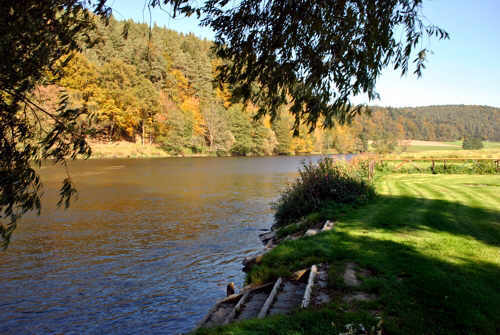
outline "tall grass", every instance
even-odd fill
[[[281,227],[297,221],[305,216],[321,209],[328,203],[347,204],[360,204],[365,202],[374,197],[375,193],[373,185],[367,179],[368,164],[350,164],[343,161],[335,161],[330,158],[323,158],[316,164],[304,162],[302,167],[299,171],[299,175],[296,181],[287,187],[281,194],[279,198],[273,205],[275,212],[275,225]]]

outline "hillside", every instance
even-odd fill
[[[478,134],[485,139],[492,141],[500,141],[500,109],[486,106],[462,105],[444,105],[440,106],[430,106],[410,108],[387,108],[388,112],[395,121],[399,118],[404,119],[405,136],[410,139],[425,140],[452,141],[456,140],[465,135],[469,134],[473,135]]]
[[[382,152],[393,151],[401,139],[456,141],[467,135],[479,135],[490,141],[500,141],[500,109],[482,106],[435,106],[412,108],[386,108],[374,107],[371,117],[364,115],[357,117],[350,126],[337,125],[329,130],[317,129],[310,134],[304,125],[298,137],[292,137],[293,118],[284,107],[276,121],[265,118],[256,121],[252,118],[258,106],[244,105],[234,100],[230,86],[217,87],[213,82],[219,61],[211,52],[211,42],[200,39],[191,34],[185,35],[172,30],[155,26],[150,31],[148,25],[111,19],[109,25],[98,24],[98,29],[95,33],[100,39],[100,43],[73,56],[61,78],[47,78],[46,84],[37,90],[35,97],[44,108],[57,108],[57,97],[63,90],[70,94],[72,107],[88,109],[95,117],[93,140],[100,142],[128,141],[144,144],[154,144],[172,155],[263,155],[320,152],[359,152],[368,150],[368,141],[373,141],[375,149]]]

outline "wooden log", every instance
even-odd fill
[[[292,280],[299,281],[302,277],[309,269],[305,268],[306,269],[297,270],[299,271],[294,272],[290,278]]]
[[[241,307],[246,301],[249,295],[252,290],[248,290],[248,291],[244,293],[229,315],[226,318],[223,323],[223,324],[227,324],[231,322],[235,317],[238,312],[240,311]]]
[[[308,283],[304,292],[304,296],[301,304],[301,308],[307,308],[309,305],[311,297],[312,289],[312,288],[314,284],[314,280],[317,273],[317,266],[312,264],[308,280]]]
[[[241,295],[241,293],[237,293],[239,294],[234,294],[222,299],[222,300],[219,301],[219,303],[223,303],[228,302],[232,300],[238,299]]]
[[[226,290],[226,294],[228,297],[234,294],[235,294],[235,286],[233,282],[231,282],[227,285]]]
[[[256,286],[253,284],[248,285],[244,287],[240,293],[244,293],[248,291],[252,291],[259,290],[272,285],[274,284],[274,282],[270,282],[260,285]]]
[[[201,321],[198,324],[196,328],[197,329],[203,327],[203,326],[210,318],[213,313],[218,309],[221,304],[238,298],[242,295],[240,294],[234,294],[230,296],[216,302]]]
[[[275,283],[271,292],[267,298],[258,315],[258,318],[263,318],[267,315],[268,311],[278,292],[282,282],[282,278],[280,277]]]

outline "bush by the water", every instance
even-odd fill
[[[273,205],[275,212],[275,222],[276,226],[281,227],[297,221],[307,215],[320,210],[327,204],[335,203],[342,204],[362,204],[374,197],[375,193],[373,185],[366,179],[368,166],[367,164],[350,164],[343,161],[335,161],[330,158],[323,158],[316,164],[311,162],[305,163],[299,171],[299,176],[295,182],[282,192],[279,199]]]

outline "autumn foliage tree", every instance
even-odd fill
[[[416,75],[421,75],[428,52],[421,44],[427,37],[448,38],[448,34],[440,28],[423,22],[422,0],[319,1],[257,0],[227,1],[145,0],[147,6],[165,6],[173,15],[196,15],[217,34],[213,42],[154,26],[113,20],[107,0],[51,0],[47,1],[0,1],[0,120],[0,234],[7,243],[17,220],[26,211],[40,208],[41,183],[35,167],[48,158],[64,165],[65,159],[91,154],[86,139],[90,136],[98,139],[139,141],[143,143],[157,143],[172,154],[223,154],[254,155],[332,150],[343,151],[360,151],[359,141],[370,137],[370,126],[334,127],[337,123],[354,122],[364,107],[350,105],[349,96],[363,93],[376,99],[375,83],[383,68],[390,66],[408,72],[413,61]],[[420,123],[432,124],[433,120],[415,118],[405,124],[403,137],[421,128]],[[69,177],[64,180],[61,201],[67,204],[75,191]],[[437,136],[437,131],[453,135],[455,127],[426,127],[430,131],[425,136]],[[57,106],[53,102],[54,93],[62,98]],[[389,112],[389,118],[397,123],[402,121]],[[318,124],[326,130],[311,132]],[[90,128],[87,115],[94,121]]]
[[[89,125],[82,118],[87,112],[86,108],[72,108],[69,104],[67,96],[62,95],[58,108],[52,111],[46,110],[33,101],[34,88],[44,80],[54,81],[71,59],[75,52],[81,50],[83,44],[89,44],[93,42],[88,33],[94,26],[94,19],[85,7],[85,1],[63,0],[49,0],[47,1],[0,1],[0,10],[0,96],[0,246],[6,247],[15,228],[17,220],[26,212],[33,209],[40,211],[40,197],[42,186],[40,179],[34,167],[41,164],[42,160],[49,159],[64,164],[66,158],[81,155],[90,156],[90,150],[85,140]],[[61,197],[60,203],[68,206],[70,198],[75,192],[69,177],[64,180],[60,191]],[[103,4],[94,8],[96,13],[106,17],[108,13]]]

